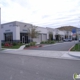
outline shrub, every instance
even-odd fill
[[[36,42],[31,42],[24,47],[36,46],[34,45],[36,45]]]
[[[42,41],[41,44],[53,44],[55,42],[53,41],[47,40],[49,41]]]
[[[7,47],[12,47],[12,44],[10,43],[5,43],[4,46]]]
[[[12,45],[15,46],[19,43],[13,42]]]
[[[40,47],[42,47],[41,43],[39,46]]]
[[[51,43],[54,43],[54,41],[51,41]]]
[[[28,44],[24,47],[30,47],[30,45]]]
[[[3,46],[4,46],[5,43],[0,44]]]
[[[35,46],[36,44],[36,42],[30,42],[29,45],[31,46]]]
[[[45,44],[45,41],[43,41],[39,44]]]
[[[48,44],[48,41],[45,41],[45,44]]]

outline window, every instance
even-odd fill
[[[5,38],[5,42],[11,42],[13,39],[13,34],[11,33],[5,33],[4,36]]]

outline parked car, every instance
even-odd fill
[[[68,42],[68,41],[72,41],[72,39],[63,39],[63,41]]]
[[[72,39],[67,39],[70,41],[72,41]]]

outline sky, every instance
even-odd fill
[[[48,27],[55,28],[63,26],[73,26],[80,27],[80,0],[0,0],[1,14],[1,23],[5,23],[13,21],[19,21],[33,24],[34,25],[44,27]]]

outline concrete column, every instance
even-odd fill
[[[0,9],[0,35],[1,33],[1,7]],[[1,48],[1,36],[0,38],[0,50]]]
[[[13,29],[13,40],[19,41],[20,39],[20,27],[18,26],[14,26]]]

